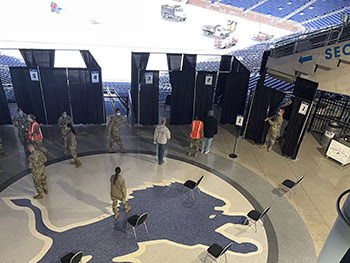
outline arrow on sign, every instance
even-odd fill
[[[300,64],[303,64],[304,62],[311,61],[313,59],[312,56],[308,56],[304,57],[300,56],[299,60],[298,60]]]

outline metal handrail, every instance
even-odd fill
[[[350,228],[350,223],[349,219],[346,218],[341,210],[340,206],[340,202],[343,197],[344,196],[349,193],[350,193],[350,189],[349,189],[345,191],[338,197],[336,204],[336,207],[339,217],[344,221],[346,225]]]
[[[319,42],[312,43],[310,42],[310,46],[308,49],[318,48],[332,44],[339,43],[339,40],[343,33],[345,27],[350,27],[350,24],[343,24],[341,25],[333,26],[323,29],[306,33],[301,34],[297,36],[295,36],[276,42],[273,49],[271,49],[271,57],[279,57],[293,54],[298,53],[298,48],[300,44],[305,43],[310,40],[314,39],[317,37],[324,37],[324,39]],[[335,38],[332,34],[337,33]],[[343,39],[342,41],[349,40],[347,39]],[[301,50],[304,51],[306,50]]]

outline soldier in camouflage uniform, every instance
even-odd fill
[[[126,153],[127,152],[123,147],[119,134],[120,125],[123,123],[124,124],[129,126],[127,127],[132,127],[122,118],[120,109],[116,109],[116,115],[111,116],[111,118],[108,125],[108,131],[110,136],[109,145],[109,151],[110,153],[114,153],[116,152],[112,147],[114,143],[115,142],[116,142],[120,149],[121,154],[122,153]]]
[[[192,128],[190,134],[190,140],[188,156],[192,156],[197,157],[197,154],[201,144],[201,142],[203,135],[203,122],[196,118],[196,119],[192,121],[191,128]]]
[[[18,110],[18,114],[14,117],[13,121],[13,125],[18,129],[18,137],[20,141],[24,148],[24,152],[28,152],[27,146],[29,142],[28,135],[28,129],[27,114],[23,112],[19,107]]]
[[[63,139],[63,143],[64,153],[66,156],[68,153],[68,136],[69,130],[67,127],[67,126],[69,123],[73,125],[74,124],[72,119],[70,116],[69,117],[65,111],[64,113],[63,111],[62,116],[59,117],[58,122],[59,127],[60,125],[61,134]]]
[[[27,119],[29,123],[29,130],[28,132],[29,136],[29,140],[30,144],[34,146],[34,148],[46,154],[49,158],[51,157],[51,153],[43,146],[42,141],[43,138],[40,126],[35,120],[35,116],[31,114],[29,114],[27,118]]]
[[[38,193],[39,194],[33,197],[35,199],[41,199],[43,198],[42,191],[46,194],[48,194],[47,178],[45,174],[45,166],[44,164],[47,160],[44,154],[38,150],[35,149],[34,146],[30,145],[28,147],[29,152],[31,153],[28,159],[28,166],[32,173],[34,185]]]
[[[67,137],[67,141],[69,148],[70,153],[74,160],[75,161],[70,163],[73,164],[77,165],[76,166],[76,168],[80,167],[82,164],[80,160],[78,159],[76,151],[77,142],[76,139],[76,133],[74,128],[71,123],[69,123],[67,124],[68,132]]]
[[[112,207],[115,219],[119,216],[118,207],[118,201],[121,201],[127,214],[130,211],[131,207],[127,205],[126,198],[127,196],[126,191],[126,187],[124,178],[120,175],[121,169],[120,167],[116,167],[115,172],[115,174],[110,177],[111,189],[111,193],[110,191],[112,201],[113,203]]]
[[[271,151],[276,139],[279,134],[282,122],[283,122],[283,117],[284,109],[280,109],[277,115],[275,115],[272,117],[271,118],[269,117],[264,120],[265,122],[268,121],[270,125],[270,127],[266,136],[264,144],[259,147],[261,148],[266,148],[269,142],[271,142],[269,147],[268,147],[267,151]]]

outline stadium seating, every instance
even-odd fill
[[[314,29],[320,29],[325,28],[331,26],[337,25],[341,23],[341,14],[344,13],[350,15],[350,8],[348,9],[342,10],[338,12],[327,16],[321,17],[311,21],[304,22],[303,25],[305,28]]]
[[[315,17],[324,15],[341,9],[350,5],[348,0],[316,0],[313,4],[309,6],[292,16],[290,19],[298,22],[302,22]]]
[[[241,8],[243,8],[243,10],[245,10],[260,2],[262,0],[221,0],[220,3],[222,4],[229,5]]]
[[[288,0],[269,0],[254,8],[251,10],[256,12],[281,18],[286,16],[292,12],[306,4],[306,3],[310,1],[306,0],[298,1]]]
[[[5,66],[3,65],[9,66],[13,66],[24,67],[27,65],[19,59],[10,56],[4,55],[0,55],[0,66]]]

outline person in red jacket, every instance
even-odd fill
[[[42,143],[43,137],[40,126],[35,120],[35,116],[31,114],[29,114],[27,118],[27,120],[29,123],[29,131],[28,129],[29,137],[29,144],[33,145],[35,149],[40,151],[44,153],[49,157],[51,157],[51,153],[44,147]]]
[[[201,141],[201,139],[203,135],[203,122],[199,120],[196,117],[196,119],[192,121],[191,127],[192,127],[190,134],[190,142],[188,156],[192,156],[197,157],[197,154],[200,147]]]

